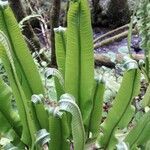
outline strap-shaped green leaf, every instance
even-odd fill
[[[138,8],[139,8],[137,12],[137,17],[139,18],[137,22],[138,22],[138,26],[141,38],[142,38],[141,45],[144,51],[145,59],[145,70],[148,81],[149,83],[150,81],[150,38],[149,34],[150,30],[150,22],[149,24],[150,17],[150,13],[149,15],[150,9],[150,4],[149,0],[145,0],[140,2]]]
[[[79,19],[80,27],[79,25],[80,35],[80,55],[79,53],[80,61],[80,83],[79,87],[80,91],[80,95],[79,99],[80,99],[79,105],[81,110],[82,115],[84,124],[85,126],[85,130],[89,123],[92,106],[92,101],[91,99],[93,86],[94,72],[94,61],[93,38],[93,34],[91,24],[91,17],[89,5],[88,0],[81,0],[80,5],[80,9],[79,11],[80,15]]]
[[[31,142],[30,138],[30,134],[29,129],[27,123],[26,113],[25,110],[24,105],[22,101],[20,93],[18,91],[17,83],[14,82],[15,78],[12,72],[10,71],[13,70],[9,67],[11,66],[8,59],[6,55],[7,54],[1,51],[5,48],[0,45],[0,57],[2,58],[6,71],[7,69],[7,73],[9,77],[9,78],[11,81],[10,83],[14,93],[14,95],[16,98],[16,102],[18,107],[19,115],[21,119],[21,121],[23,124],[22,140],[24,143],[29,144]]]
[[[55,40],[56,54],[58,69],[62,74],[64,79],[65,77],[65,68],[66,52],[66,28],[60,27],[54,29],[55,33]],[[55,84],[57,95],[57,99],[59,100],[61,95],[65,93],[63,88],[62,87],[59,83],[59,81],[56,77],[54,80],[55,80]]]
[[[15,95],[15,91],[17,87],[15,87],[18,83],[20,85],[19,89],[24,91],[23,92],[24,102],[26,106],[25,109],[19,108],[20,107],[18,104],[18,109],[20,109],[23,113],[23,111],[27,111],[29,109],[32,115],[32,119],[34,120],[36,128],[39,128],[38,120],[37,120],[33,105],[32,106],[31,100],[31,96],[34,94],[44,94],[44,90],[41,79],[38,72],[31,55],[24,40],[22,36],[16,20],[9,6],[5,7],[0,7],[0,21],[1,19],[0,26],[0,30],[1,30],[7,35],[8,39],[9,42],[10,40],[11,49],[7,49],[7,56],[9,50],[9,55],[8,59],[9,61],[13,59],[13,67],[11,70],[9,64],[5,65],[10,81],[11,82],[13,82],[13,80],[18,80],[16,85],[13,83],[11,84],[15,96],[18,100],[16,101],[20,101],[17,94]],[[15,78],[12,78],[14,74],[10,72],[15,69]],[[29,144],[31,142],[30,137],[28,140]],[[32,138],[34,135],[33,133]]]
[[[46,129],[48,132],[48,114],[45,109],[43,101],[44,101],[44,99],[43,95],[39,94],[41,95],[34,95],[36,94],[32,95],[31,100],[33,103],[35,107],[36,113],[38,119],[42,129]]]
[[[54,116],[54,108],[49,108],[49,131],[51,139],[49,143],[49,146],[51,150],[69,150],[70,148],[70,143],[68,142],[69,134],[69,129],[67,127],[69,126],[66,124],[67,122],[66,118],[67,119],[65,115],[61,116],[61,118],[57,117],[59,116]]]
[[[14,66],[16,73],[18,80],[19,78],[19,83],[24,92],[25,98],[26,96],[25,100],[30,110],[33,117],[32,117],[36,123],[34,124],[38,127],[35,128],[39,128],[38,120],[37,120],[33,105],[31,102],[31,96],[34,94],[44,94],[44,88],[39,74],[33,60],[31,55],[23,38],[19,28],[16,20],[9,6],[8,6],[4,8],[0,8],[0,21],[1,19],[0,26],[0,30],[2,30],[7,36],[11,46],[12,47],[11,50],[9,48],[13,61],[14,59]]]
[[[128,123],[131,119],[133,115],[134,109],[133,111],[133,107],[131,107],[131,102],[133,98],[137,95],[138,95],[140,87],[140,72],[137,68],[137,65],[133,65],[133,63],[131,60],[131,67],[132,69],[128,69],[128,71],[124,74],[122,83],[117,95],[114,101],[113,106],[110,110],[106,119],[102,125],[103,132],[100,136],[99,141],[99,143],[101,147],[102,148],[111,150],[114,149],[115,145],[117,142],[116,138],[115,137],[115,131],[119,128],[124,128]],[[130,63],[128,63],[129,68],[130,68]],[[136,63],[135,61],[134,63]],[[133,67],[134,66],[136,67]]]
[[[45,72],[45,76],[46,78],[51,77],[53,76],[54,78],[55,83],[55,87],[57,95],[57,97],[58,101],[60,97],[63,93],[64,95],[64,80],[61,72],[58,70],[54,68],[48,68]]]
[[[93,47],[93,39],[90,16],[90,12],[87,0],[78,0],[76,1],[71,1],[68,13],[68,17],[67,38],[66,54],[65,77],[65,92],[72,94],[75,98],[77,103],[80,108],[83,118],[84,124],[87,131],[87,129],[89,124],[91,109],[92,111],[92,101],[91,99],[93,86],[94,72],[94,68]]]
[[[150,108],[150,85],[149,85],[144,96],[142,103],[144,107],[149,106]]]
[[[84,150],[85,142],[85,134],[82,118],[80,110],[78,106],[75,102],[70,95],[66,94],[65,94],[63,95],[62,95],[59,102],[58,101],[58,105],[60,106],[56,107],[55,112],[56,114],[61,115],[61,111],[64,111],[71,114],[72,117],[71,122],[72,133],[74,146],[74,150]]]
[[[0,77],[0,111],[5,117],[10,124],[12,128],[16,129],[15,130],[18,134],[18,136],[21,136],[21,132],[17,129],[14,128],[16,127],[15,124],[18,125],[14,122],[18,120],[19,122],[19,119],[15,113],[14,114],[15,115],[14,117],[12,112],[13,112],[13,111],[11,107],[10,97],[12,94],[10,87],[4,83],[4,82]]]
[[[0,8],[0,21],[1,19],[0,26],[0,30],[2,30],[7,36],[12,48],[11,53],[13,57],[15,64],[14,64],[16,68],[17,74],[20,80],[21,85],[28,99],[30,100],[32,95],[35,94],[43,94],[44,90],[41,80],[41,79],[38,72],[31,55],[25,42],[18,26],[18,24],[9,6],[5,7],[7,8]]]
[[[100,123],[102,115],[103,102],[103,98],[105,87],[105,85],[103,81],[101,80],[103,79],[95,79],[93,93],[94,94],[93,99],[93,108],[91,113],[90,122],[89,130],[92,134],[92,138],[95,138],[96,139],[99,134],[100,130]]]
[[[27,100],[23,90],[20,84],[16,71],[14,64],[14,62],[10,52],[11,51],[11,47],[9,42],[6,36],[1,31],[0,33],[0,56],[1,58],[7,73],[10,82],[11,88],[12,86],[13,93],[16,99],[17,106],[19,114],[22,124],[23,128],[21,141],[22,140],[25,144],[30,145],[31,145],[32,142],[34,142],[34,133],[36,132],[36,128],[38,128],[38,124],[33,116],[33,114],[30,105]],[[32,141],[31,139],[32,137]]]
[[[75,98],[78,105],[79,103],[79,91],[80,79],[79,81],[80,75],[80,62],[79,58],[80,56],[79,51],[80,45],[79,40],[79,18],[79,2],[70,2],[70,5],[67,18],[68,22],[67,33],[67,38],[66,55],[65,73],[65,92],[68,93],[72,94]]]
[[[13,111],[11,107],[10,97],[12,94],[10,87],[4,83],[4,82],[0,77],[0,121],[1,119],[0,124],[0,132],[3,133],[7,132],[8,130],[12,129],[16,132],[15,133],[18,138],[21,138],[21,127],[19,119],[16,113],[14,112]],[[5,121],[2,121],[2,117],[3,119]]]
[[[143,145],[150,140],[150,133],[149,135],[150,131],[150,111],[148,112],[138,121],[136,126],[130,131],[125,139],[125,141],[129,146],[129,147],[131,150],[136,148],[137,146],[141,145],[145,146]]]
[[[60,27],[54,29],[55,33],[55,39],[56,55],[58,68],[61,73],[62,73],[64,79],[65,75],[65,67],[66,51],[66,33],[67,35],[66,30],[66,28]]]
[[[149,150],[150,146],[150,140],[146,143],[145,148],[145,150]]]

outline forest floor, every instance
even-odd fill
[[[103,75],[106,75],[106,91],[104,97],[104,105],[103,109],[104,109],[103,119],[105,119],[107,115],[107,113],[110,108],[112,104],[112,102],[119,88],[122,78],[124,70],[123,69],[122,64],[119,64],[119,67],[115,64],[116,66],[115,68],[108,69],[107,66],[105,67]],[[112,57],[108,54],[112,54],[116,55],[118,54],[127,55],[129,54],[128,49],[128,42],[127,38],[121,38],[123,39],[110,43],[112,44],[102,46],[97,49],[94,50],[95,55],[96,54],[105,55]],[[141,106],[141,100],[142,100],[147,88],[147,85],[145,80],[144,77],[141,80],[141,86],[139,95],[134,98],[133,103],[136,109],[136,113],[135,118],[138,120],[139,117],[142,116],[143,112],[143,110]],[[131,50],[132,54],[139,55],[143,55],[143,51],[140,47],[141,38],[140,38],[138,34],[136,35],[132,35],[131,46]],[[110,31],[112,30],[109,28],[100,28],[96,29],[95,27],[94,32],[94,39]],[[97,66],[98,70],[98,74],[101,74],[101,67]],[[119,69],[119,71],[120,72],[116,71]],[[115,80],[116,77],[116,82]],[[132,123],[131,126],[133,125]],[[108,36],[107,38],[109,38]],[[117,76],[116,74],[117,72]],[[115,60],[114,62],[115,63]]]
[[[94,50],[95,53],[106,53],[110,52],[119,53],[118,49],[119,51],[119,49],[124,47],[124,48],[126,47],[127,49],[127,38],[124,38],[118,41],[116,41],[108,45],[100,47],[100,48]],[[140,47],[141,37],[140,39],[139,35],[133,35],[132,38],[131,45],[131,49],[132,53],[136,53],[139,54],[143,53],[141,48]],[[94,40],[97,37],[102,35],[112,30],[109,28],[95,28],[94,31]]]

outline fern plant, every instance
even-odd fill
[[[142,65],[141,68],[142,72],[144,73],[145,77],[146,78],[148,83],[150,83],[150,38],[149,34],[150,30],[150,1],[148,0],[143,0],[145,1],[140,1],[140,3],[139,8],[137,12],[137,16],[139,17],[138,26],[140,33],[140,34],[142,38],[142,42],[141,44],[144,51],[145,59],[143,67]],[[143,101],[143,105],[144,107],[149,106],[150,106],[150,93],[149,95],[150,89],[150,85],[149,85]]]
[[[92,59],[88,58],[88,54],[92,53],[91,51],[92,47],[90,47],[90,42],[91,36],[88,41],[85,40],[87,36],[85,31],[80,29],[80,23],[81,19],[79,14],[78,16],[77,8],[83,15],[82,4],[80,4],[80,10],[77,3],[82,3],[82,1],[72,1],[70,5],[69,13],[68,18],[68,25],[67,29],[62,28],[60,27],[55,30],[56,52],[58,67],[62,73],[65,79],[65,90],[70,90],[66,92],[68,92],[75,96],[77,103],[81,111],[83,119],[84,121],[84,112],[81,110],[88,110],[85,116],[84,126],[86,134],[86,142],[92,141],[98,137],[98,141],[100,148],[105,149],[114,149],[117,143],[116,134],[118,129],[124,129],[128,124],[131,120],[134,114],[135,110],[134,106],[131,105],[133,98],[139,93],[140,85],[140,71],[136,62],[128,58],[125,62],[126,62],[127,71],[124,75],[120,90],[119,90],[112,108],[109,113],[106,119],[101,126],[102,130],[101,134],[99,135],[100,129],[99,131],[100,120],[102,111],[102,99],[103,99],[104,85],[102,81],[96,89],[94,85],[90,84],[92,75],[90,79],[90,72],[94,72],[87,64],[90,59],[92,66]],[[90,87],[93,87],[93,91],[91,91],[87,87],[85,83],[85,93],[89,94],[92,92],[91,96],[92,95],[87,104],[78,94],[78,92],[81,88],[81,83],[78,83],[80,87],[76,86],[77,82],[80,82],[82,77],[81,75],[82,73],[81,68],[85,71],[87,67],[88,70],[84,77],[89,76],[89,80],[85,80],[84,82],[89,82]],[[82,53],[85,53],[86,47],[82,49],[82,44],[86,45],[90,48],[88,53],[88,47],[86,52],[84,56],[86,60],[87,57],[87,63],[84,63],[84,58],[82,61]],[[92,27],[86,27],[90,24],[82,25],[83,29],[84,29],[89,33],[91,29],[88,32],[88,28]],[[82,41],[81,32],[83,32],[85,36],[84,36]],[[90,120],[88,124],[86,121],[89,115]],[[69,67],[71,67],[68,75],[66,74]],[[84,102],[85,106],[80,104]],[[89,114],[91,110],[91,116]],[[77,36],[79,38],[74,38]],[[128,93],[128,96],[125,94]],[[72,69],[74,69],[72,73]]]
[[[42,118],[41,119],[36,116],[34,109],[34,107],[30,99],[33,94],[44,94],[44,90],[39,74],[26,45],[19,29],[16,21],[10,8],[11,7],[8,7],[6,2],[0,2],[2,3],[0,7],[0,29],[4,32],[0,32],[1,38],[1,52],[0,50],[2,60],[8,76],[13,93],[15,97],[19,114],[22,124],[22,133],[20,138],[23,143],[27,145],[33,145],[34,137],[35,132],[40,129],[40,125],[39,122]]]
[[[0,119],[2,120],[0,123],[0,133],[11,136],[11,143],[6,145],[3,149],[27,149],[36,150],[40,149],[61,150],[70,150],[68,149],[81,150],[88,149],[88,145],[97,141],[101,149],[115,149],[117,143],[116,134],[118,130],[127,127],[127,126],[134,114],[134,108],[131,104],[134,97],[139,93],[140,81],[140,72],[137,64],[134,60],[127,58],[125,60],[125,65],[127,69],[123,77],[122,83],[117,95],[105,121],[100,125],[100,121],[102,116],[103,106],[103,96],[105,89],[105,82],[96,76],[94,80],[94,69],[93,46],[92,31],[89,8],[87,0],[71,0],[68,15],[68,25],[67,29],[61,28],[55,29],[56,51],[58,67],[59,71],[55,69],[48,68],[45,74],[45,77],[54,76],[55,84],[57,95],[57,100],[53,101],[47,98],[40,76],[21,34],[19,28],[11,10],[7,2],[0,1],[0,55],[9,79],[10,86],[4,83],[4,81],[0,78]],[[150,138],[143,135],[149,131],[150,119],[150,114],[148,111],[142,119],[143,124],[139,122],[128,134],[124,141],[132,149],[140,145],[146,146]],[[17,107],[17,112],[11,108],[10,97],[13,93]],[[130,137],[134,135],[135,141]]]

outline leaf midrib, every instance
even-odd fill
[[[14,54],[18,64],[19,64],[19,67],[20,69],[23,73],[23,75],[29,88],[31,92],[32,95],[33,91],[26,76],[23,68],[17,55],[14,49],[15,49],[14,46],[13,41],[12,43],[12,39],[8,30],[8,28],[5,17],[3,10],[2,9],[2,13],[3,21],[6,27],[5,30],[7,35],[9,39],[9,41],[11,44],[12,49],[13,49],[12,53]],[[22,74],[21,75],[22,77]]]
[[[121,116],[111,131],[110,134],[108,141],[106,144],[106,147],[105,145],[104,150],[107,150],[107,148],[109,145],[111,139],[113,135],[113,133],[115,129],[118,125],[124,115],[127,110],[129,105],[130,105],[132,97],[133,97],[133,93],[134,89],[132,88],[132,91],[130,96],[130,100],[124,110]],[[137,69],[134,76],[134,78],[132,86],[133,87],[134,87],[135,81],[136,77],[135,79],[137,71]]]

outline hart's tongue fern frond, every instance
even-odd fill
[[[32,120],[29,119],[30,117],[28,112],[30,112],[26,99],[26,98],[19,82],[16,71],[14,64],[14,62],[11,56],[10,49],[11,48],[8,40],[6,36],[1,32],[0,33],[0,40],[1,38],[0,45],[0,56],[1,58],[7,73],[13,93],[16,99],[16,101],[18,108],[19,115],[21,119],[22,125],[23,126],[22,137],[21,139],[25,144],[30,145],[31,143],[31,133],[30,129],[34,131],[31,127],[29,129],[29,124],[31,123],[32,125]]]
[[[49,110],[49,131],[51,139],[49,143],[49,147],[50,146],[52,150],[70,150],[70,142],[68,141],[70,133],[69,135],[69,129],[68,127],[66,114],[63,114],[60,119],[58,116],[54,116],[54,108],[51,107],[47,110]]]
[[[123,82],[122,80],[121,86],[116,97],[114,101],[113,106],[110,110],[106,119],[103,123],[101,127],[102,127],[103,132],[100,136],[99,142],[101,147],[102,148],[111,150],[114,149],[115,145],[116,143],[117,145],[117,140],[115,137],[115,133],[118,128],[122,129],[125,128],[131,119],[133,115],[134,111],[134,108],[131,104],[133,98],[138,95],[140,88],[140,72],[138,68],[137,63],[134,61],[129,59],[129,60],[126,64],[128,67],[128,71],[126,71],[123,77]]]
[[[10,99],[12,95],[12,92],[9,86],[0,78],[0,121],[1,119],[0,124],[0,133],[5,133],[5,132],[7,133],[9,129],[13,129],[14,130],[15,138],[17,138],[18,142],[20,141],[21,136],[21,132],[20,121],[17,114],[12,110],[11,105],[11,101]]]
[[[44,93],[44,89],[38,72],[31,55],[27,46],[20,31],[18,24],[14,16],[12,11],[8,5],[6,8],[0,8],[0,21],[1,19],[0,26],[0,30],[1,30],[5,33],[9,40],[12,48],[11,54],[12,54],[14,60],[17,73],[18,76],[20,80],[22,87],[26,94],[27,98],[31,99],[32,94],[39,94]]]
[[[92,106],[92,101],[91,99],[93,86],[94,80],[94,61],[93,38],[93,34],[91,24],[91,18],[88,1],[86,0],[81,0],[80,9],[80,28],[79,26],[80,32],[80,88],[79,86],[80,92],[80,98],[79,96],[81,112],[83,117],[83,121],[85,125],[85,129],[86,127],[87,129],[89,122]]]
[[[39,124],[40,116],[36,116],[35,109],[31,101],[31,96],[34,94],[44,94],[44,88],[39,74],[33,60],[31,55],[23,38],[19,28],[16,20],[12,12],[12,11],[8,5],[3,6],[3,1],[2,4],[0,2],[0,30],[2,30],[6,36],[1,36],[4,37],[8,36],[2,41],[7,41],[8,42],[4,42],[1,46],[1,53],[3,58],[3,62],[7,73],[9,78],[10,83],[13,91],[14,96],[15,96],[19,112],[20,117],[23,121],[22,120],[23,125],[23,129],[22,140],[28,145],[30,145],[33,141],[34,137],[34,133],[41,128],[43,128],[43,124]],[[45,111],[43,106],[43,111]],[[32,138],[31,142],[30,136]]]
[[[75,102],[73,97],[68,94],[63,94],[65,95],[62,95],[58,103],[58,107],[56,107],[54,113],[61,117],[64,112],[68,112],[66,113],[71,114],[71,124],[72,134],[74,145],[74,150],[84,150],[85,146],[85,134],[82,118],[80,110],[78,106]]]
[[[55,43],[56,51],[57,63],[59,71],[62,73],[64,79],[65,75],[65,67],[66,51],[66,40],[67,32],[66,30],[68,29],[61,27],[56,28],[54,29],[55,33]]]
[[[67,38],[66,48],[65,77],[65,92],[69,93],[75,96],[76,101],[79,106],[80,107],[83,118],[84,124],[87,131],[87,129],[89,124],[91,109],[92,111],[92,103],[91,99],[94,80],[94,68],[93,47],[93,38],[91,25],[90,14],[89,8],[87,0],[80,0],[76,1],[71,1],[70,3],[70,7],[68,13],[68,17]]]
[[[145,1],[141,1],[139,6],[139,10],[137,11],[137,15],[139,19],[138,21],[138,25],[140,33],[140,35],[142,39],[141,45],[144,51],[145,55],[145,64],[142,69],[145,74],[144,74],[146,78],[148,83],[149,83],[149,85],[143,100],[143,105],[144,107],[149,106],[150,106],[150,93],[149,95],[150,91],[150,1],[148,0],[143,0]]]
[[[100,121],[102,117],[103,100],[104,91],[105,89],[105,85],[103,79],[100,79],[96,78],[94,83],[93,94],[93,106],[91,114],[89,128],[89,132],[93,133],[92,134],[92,139],[96,140],[99,134],[99,131]]]
[[[79,61],[79,56],[80,58],[79,51],[79,31],[79,18],[79,2],[69,2],[71,3],[70,6],[68,13],[68,18],[67,37],[66,54],[65,74],[65,92],[72,94],[75,98],[78,104],[79,104],[79,87],[80,83],[79,76],[80,78]]]
[[[128,147],[132,150],[136,149],[136,147],[142,144],[143,145],[147,143],[145,142],[148,142],[150,137],[149,132],[150,134],[150,111],[146,113],[137,123],[135,127],[131,130],[127,136],[126,135],[125,142],[130,146]]]

